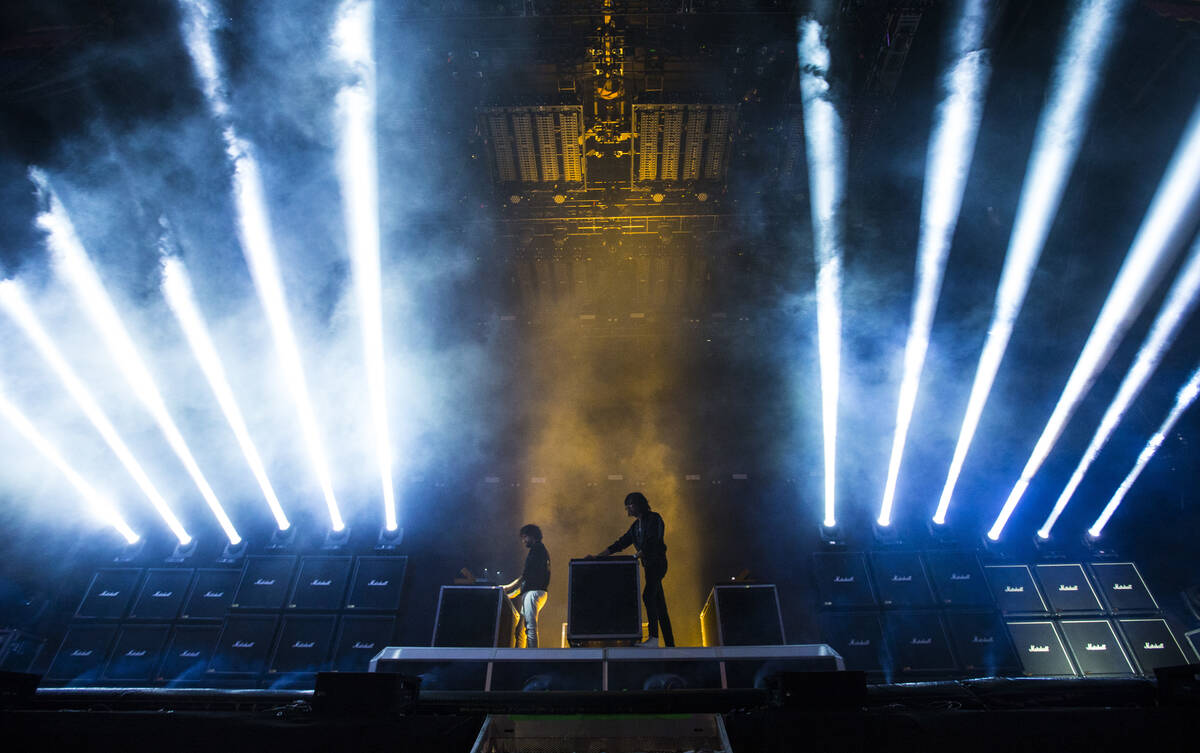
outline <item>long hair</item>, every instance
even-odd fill
[[[639,516],[643,515],[651,510],[650,505],[646,497],[640,492],[632,492],[625,497],[624,504],[633,507]]]
[[[536,542],[542,542],[542,534],[541,530],[537,525],[531,524],[526,524],[520,528],[519,533],[521,536],[527,535],[531,536]]]

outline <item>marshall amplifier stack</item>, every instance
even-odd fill
[[[265,684],[275,687],[310,684],[317,671],[365,671],[373,657],[392,640],[407,560],[401,556],[338,557],[252,556],[239,568],[110,568],[96,572],[44,677],[50,685],[102,685],[241,686]]]

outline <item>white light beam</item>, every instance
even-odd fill
[[[1174,284],[1134,362],[1101,420],[1100,425],[1038,534],[1043,539],[1049,538],[1053,526],[1071,499],[1086,473],[1107,442],[1132,403],[1139,394],[1194,309],[1200,296],[1200,239],[1193,246],[1182,271]]]
[[[238,544],[241,538],[196,461],[169,411],[153,378],[120,318],[81,242],[64,207],[42,173],[35,170],[30,175],[48,201],[49,207],[37,217],[37,224],[48,233],[48,241],[57,273],[69,283],[107,347],[114,362],[136,396],[152,416],[231,543]]]
[[[1122,336],[1140,312],[1151,292],[1194,228],[1193,220],[1200,211],[1200,110],[1198,106],[1137,233],[1066,385],[1033,451],[988,535],[993,540],[997,539],[1032,479],[1046,459],[1068,421],[1119,344]]]
[[[1003,267],[992,316],[949,471],[933,520],[939,524],[944,523],[950,501],[1041,253],[1086,132],[1091,106],[1112,40],[1119,12],[1126,4],[1125,0],[1082,0],[1075,5],[1066,40],[1058,56],[1050,84],[1050,98],[1040,118]]]
[[[241,245],[270,327],[287,384],[295,406],[302,434],[314,473],[321,488],[334,532],[346,528],[334,492],[328,464],[309,393],[302,361],[292,327],[277,261],[261,176],[249,144],[238,137],[229,119],[229,110],[211,38],[216,16],[209,4],[203,0],[180,0],[183,12],[183,35],[207,99],[222,129],[227,151],[234,168],[233,189]]]
[[[840,371],[842,242],[840,213],[844,195],[845,151],[841,121],[830,97],[829,73],[830,57],[821,23],[807,17],[801,21],[798,48],[801,90],[810,184],[810,201],[814,235],[814,255],[817,269],[816,284],[825,481],[824,508],[824,526],[835,526],[835,493],[837,426]]]
[[[141,539],[128,525],[112,503],[93,488],[62,456],[58,449],[52,445],[18,408],[0,393],[0,412],[27,441],[31,444],[66,477],[71,485],[88,504],[91,512],[94,516],[115,528],[130,545],[136,543]]]
[[[1100,536],[1104,528],[1126,495],[1179,419],[1193,403],[1200,392],[1200,368],[1197,368],[1177,395],[1176,402],[1156,433],[1152,436],[1138,457],[1133,468],[1120,485],[1097,519],[1088,530],[1089,535],[1095,538]]]
[[[163,275],[162,288],[165,298],[180,324],[187,340],[227,420],[276,521],[279,530],[286,530],[291,526],[270,481],[263,463],[250,434],[223,367],[222,363],[194,298],[191,284],[183,261],[175,257],[166,257],[163,261]]]
[[[374,5],[370,0],[348,0],[342,5],[334,35],[334,51],[353,68],[357,81],[344,87],[336,97],[341,123],[339,162],[345,223],[359,308],[370,410],[377,458],[380,467],[386,529],[393,532],[398,526],[392,472],[392,451],[388,419],[383,328],[376,135],[376,79],[372,29]]]
[[[878,523],[886,527],[891,521],[896,487],[907,437],[913,414],[948,255],[953,237],[972,160],[990,70],[987,53],[981,49],[987,18],[987,9],[983,0],[963,0],[955,36],[952,63],[943,78],[943,96],[936,113],[936,120],[927,156],[917,270],[917,289],[912,308],[912,318],[905,349],[904,368],[899,395],[895,432]]]
[[[146,497],[181,544],[186,546],[192,540],[166,501],[154,486],[143,469],[97,402],[67,362],[44,329],[26,300],[19,284],[12,280],[0,281],[0,304],[21,328],[44,359],[57,375],[68,392],[104,439]]]

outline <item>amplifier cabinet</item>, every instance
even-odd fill
[[[278,640],[267,670],[268,674],[316,673],[326,668],[331,648],[336,618],[330,615],[304,616],[290,614],[284,617]]]
[[[937,674],[954,673],[958,668],[950,643],[950,639],[939,613],[926,611],[918,612],[895,611],[884,614],[885,634],[894,672],[906,674]]]
[[[75,614],[76,619],[118,620],[124,617],[141,576],[141,569],[118,568],[100,570],[95,573],[83,598]]]
[[[116,625],[77,625],[69,628],[45,676],[48,680],[90,685],[99,679],[117,630]]]
[[[1182,665],[1191,663],[1186,656],[1183,649],[1166,621],[1159,618],[1129,618],[1116,620],[1119,629],[1126,641],[1141,673],[1148,677],[1153,677],[1155,668]]]
[[[354,615],[342,617],[334,647],[332,666],[333,671],[352,672],[364,672],[368,670],[371,660],[391,642],[395,626],[395,619],[390,617]]]
[[[1021,668],[1002,618],[998,612],[992,611],[978,612],[953,610],[944,614],[955,652],[962,669],[971,675],[1003,675],[1018,672]]]
[[[1077,676],[1078,673],[1068,654],[1065,644],[1054,622],[1049,620],[1039,621],[1011,621],[1006,623],[1025,676]]]
[[[173,621],[178,615],[183,604],[193,577],[193,571],[189,569],[150,569],[129,613],[129,619],[163,621]]]
[[[289,609],[316,611],[334,611],[341,607],[350,575],[351,557],[305,557],[302,561],[296,581],[287,604]]]
[[[819,618],[823,641],[829,645],[843,658],[846,670],[862,671],[876,673],[881,672],[889,662],[886,651],[881,624],[877,613],[852,614],[848,613],[823,613]]]
[[[1122,563],[1092,563],[1090,568],[1109,611],[1114,615],[1125,614],[1148,614],[1158,612],[1159,607],[1135,564],[1131,562]]]
[[[407,562],[407,556],[372,556],[358,558],[355,567],[345,606],[347,610],[378,611],[394,612],[399,608]]]
[[[12,672],[25,673],[29,671],[40,654],[46,640],[18,629],[0,630],[0,672]]]
[[[1060,625],[1065,640],[1075,659],[1076,665],[1083,676],[1128,676],[1134,674],[1133,666],[1110,621],[1105,619],[1094,619],[1090,620],[1061,620]]]
[[[1192,663],[1194,660],[1200,663],[1200,628],[1185,632],[1185,640],[1191,650],[1191,654],[1186,663]]]
[[[170,629],[170,625],[146,625],[137,624],[122,626],[104,671],[104,679],[123,683],[136,682],[148,682],[154,678],[161,663],[163,652],[168,640]]]
[[[256,677],[265,673],[278,621],[278,617],[266,615],[236,615],[226,619],[214,654],[206,671],[213,674]]]
[[[291,583],[297,560],[297,556],[253,556],[246,558],[246,563],[231,608],[255,610],[279,610],[283,608],[286,600],[291,591]]]
[[[924,553],[925,561],[938,603],[943,607],[992,608],[995,603],[992,597],[982,568],[975,553],[955,551],[935,551]]]
[[[1036,573],[1054,613],[1060,615],[1102,614],[1104,609],[1081,564],[1036,564]]]
[[[782,645],[786,643],[777,590],[774,584],[714,586],[700,614],[702,641],[702,646],[762,645]]]
[[[166,648],[158,674],[158,679],[170,683],[199,684],[204,680],[206,671],[214,655],[221,632],[220,625],[181,625],[175,627]]]
[[[641,605],[638,561],[633,557],[612,557],[600,559],[574,559],[570,561],[568,573],[567,634],[569,642],[596,640],[640,640],[642,635]]]
[[[516,623],[519,618],[510,600],[499,586],[442,586],[440,591],[432,643],[436,647],[513,647]]]
[[[604,689],[604,652],[599,649],[567,649],[557,648],[535,649],[498,649],[494,652],[488,691],[599,691]]]
[[[229,609],[242,574],[239,569],[198,569],[181,613],[181,619],[190,620],[223,620]]]
[[[896,608],[925,608],[933,606],[933,597],[920,555],[914,552],[886,552],[871,554],[870,561],[874,578],[875,590],[881,606]]]
[[[983,568],[997,606],[1005,616],[1043,616],[1049,614],[1049,609],[1036,584],[1029,567],[1025,565],[989,565]]]
[[[813,554],[813,573],[822,607],[837,609],[871,609],[878,605],[869,580],[865,556],[859,553],[822,552]]]

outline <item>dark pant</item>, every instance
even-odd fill
[[[662,582],[667,570],[667,564],[665,560],[660,562],[646,562],[644,570],[645,585],[642,596],[648,623],[648,633],[650,637],[660,636],[660,629],[663,646],[674,646],[675,644],[662,586]]]

